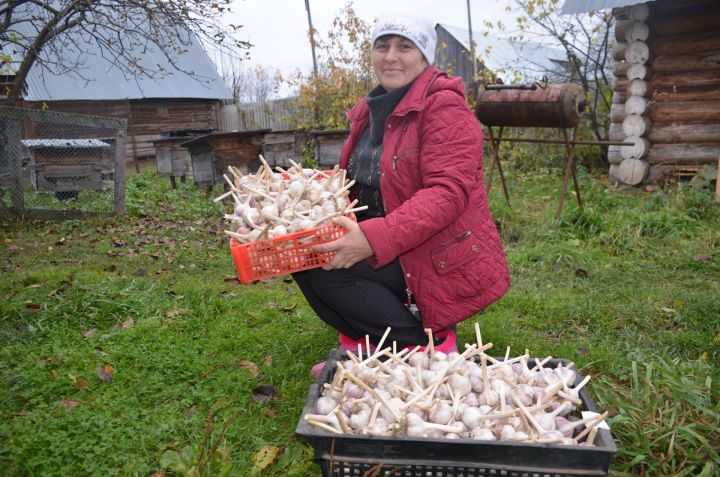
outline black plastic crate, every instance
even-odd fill
[[[544,477],[607,476],[611,458],[617,449],[608,429],[599,429],[593,447],[472,440],[405,437],[387,437],[356,435],[337,435],[318,428],[304,421],[303,416],[308,413],[314,413],[315,403],[320,396],[324,383],[330,383],[336,370],[336,361],[345,359],[345,354],[333,349],[319,378],[311,387],[295,432],[313,446],[324,477],[487,477]],[[597,407],[584,387],[579,391],[584,410],[598,412]],[[546,363],[545,367],[555,367],[560,363],[567,364],[564,360],[554,359]],[[576,373],[576,384],[583,378]]]

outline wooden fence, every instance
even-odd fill
[[[243,104],[227,104],[222,106],[219,113],[218,130],[223,132],[264,129],[281,130],[288,130],[293,128],[291,118],[303,113],[297,109],[295,98],[284,98],[286,99],[271,100],[263,103]]]

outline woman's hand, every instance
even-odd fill
[[[322,244],[311,246],[311,250],[315,252],[335,252],[333,258],[321,268],[327,270],[349,268],[355,264],[373,255],[373,252],[364,234],[357,223],[347,217],[342,216],[332,219],[333,223],[346,229],[347,233],[342,237],[334,241]]]

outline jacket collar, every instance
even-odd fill
[[[433,66],[429,66],[418,76],[411,87],[398,104],[392,114],[394,116],[402,116],[412,111],[421,111],[425,106],[428,95],[428,91],[439,75],[444,74],[441,70]],[[368,114],[368,106],[364,98],[346,113],[348,119],[352,122],[356,121],[364,117]]]

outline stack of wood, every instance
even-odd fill
[[[615,77],[610,135],[611,139],[635,142],[635,146],[613,146],[609,152],[611,178],[633,185],[642,182],[652,183],[669,174],[693,173],[707,164],[716,164],[720,155],[720,0],[689,0],[681,2],[660,0],[646,4],[640,4],[613,10],[616,21],[613,73]]]

